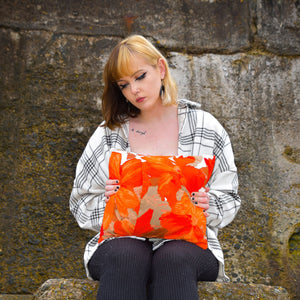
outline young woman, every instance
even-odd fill
[[[85,267],[89,278],[100,281],[98,299],[105,300],[121,299],[188,300],[198,299],[197,281],[229,281],[224,272],[224,263],[223,254],[217,236],[218,229],[224,227],[233,220],[240,206],[240,199],[237,193],[238,183],[236,168],[229,138],[225,130],[213,116],[201,110],[199,104],[186,100],[177,100],[177,87],[170,74],[167,60],[145,37],[134,35],[120,42],[113,50],[104,69],[103,116],[104,120],[91,137],[78,164],[70,201],[70,208],[78,223],[82,228],[94,230],[98,233],[87,245],[84,256]],[[109,178],[108,167],[110,152],[112,148],[148,155],[193,155],[210,154],[216,157],[214,171],[205,191],[194,191],[191,198],[192,203],[204,210],[207,220],[206,232],[209,248],[205,250],[195,244],[181,240],[146,239],[141,237],[126,237],[109,239],[98,244],[99,234],[105,207],[111,196],[118,191],[119,186],[116,178]]]

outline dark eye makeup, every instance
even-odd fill
[[[125,87],[129,84],[120,84],[119,86],[122,91],[124,88],[127,88]]]
[[[148,72],[144,72],[142,75],[139,76],[134,80],[138,81],[136,80],[141,80],[145,78],[147,73]],[[119,84],[119,86],[121,90],[125,89],[128,85],[128,83],[124,83],[126,84]]]
[[[145,72],[135,80],[140,80],[145,78],[146,77],[146,73],[148,72]]]

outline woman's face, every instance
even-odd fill
[[[157,66],[153,66],[148,63],[143,57],[138,56],[132,59],[131,65],[132,73],[128,76],[120,78],[117,83],[121,90],[124,96],[128,101],[139,109],[143,112],[152,108],[159,103],[161,104],[160,91],[161,85],[161,81],[164,77],[165,73],[165,65],[163,59],[159,59]]]

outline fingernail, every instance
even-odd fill
[[[119,180],[116,180],[117,185],[119,182]]]
[[[117,186],[117,189],[121,188],[119,187],[121,186]]]
[[[117,192],[119,190],[117,188],[113,191]]]
[[[192,196],[195,196],[195,193],[193,191]]]
[[[191,200],[194,200],[194,197],[192,197]]]
[[[199,202],[194,202],[195,205],[199,204],[197,203]]]

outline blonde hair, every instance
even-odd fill
[[[156,67],[160,58],[163,60],[165,65],[165,76],[163,80],[164,91],[161,97],[163,105],[170,105],[177,104],[177,86],[170,73],[168,64],[166,59],[159,50],[154,47],[149,41],[142,36],[138,35],[133,35],[123,40],[113,49],[105,66],[103,75],[104,83],[104,90],[102,98],[102,110],[105,122],[104,126],[108,126],[111,129],[124,123],[128,117],[137,117],[141,111],[129,102],[127,102],[116,82],[118,80],[123,77],[129,76],[132,72],[132,60],[137,56],[144,58],[149,64]]]

